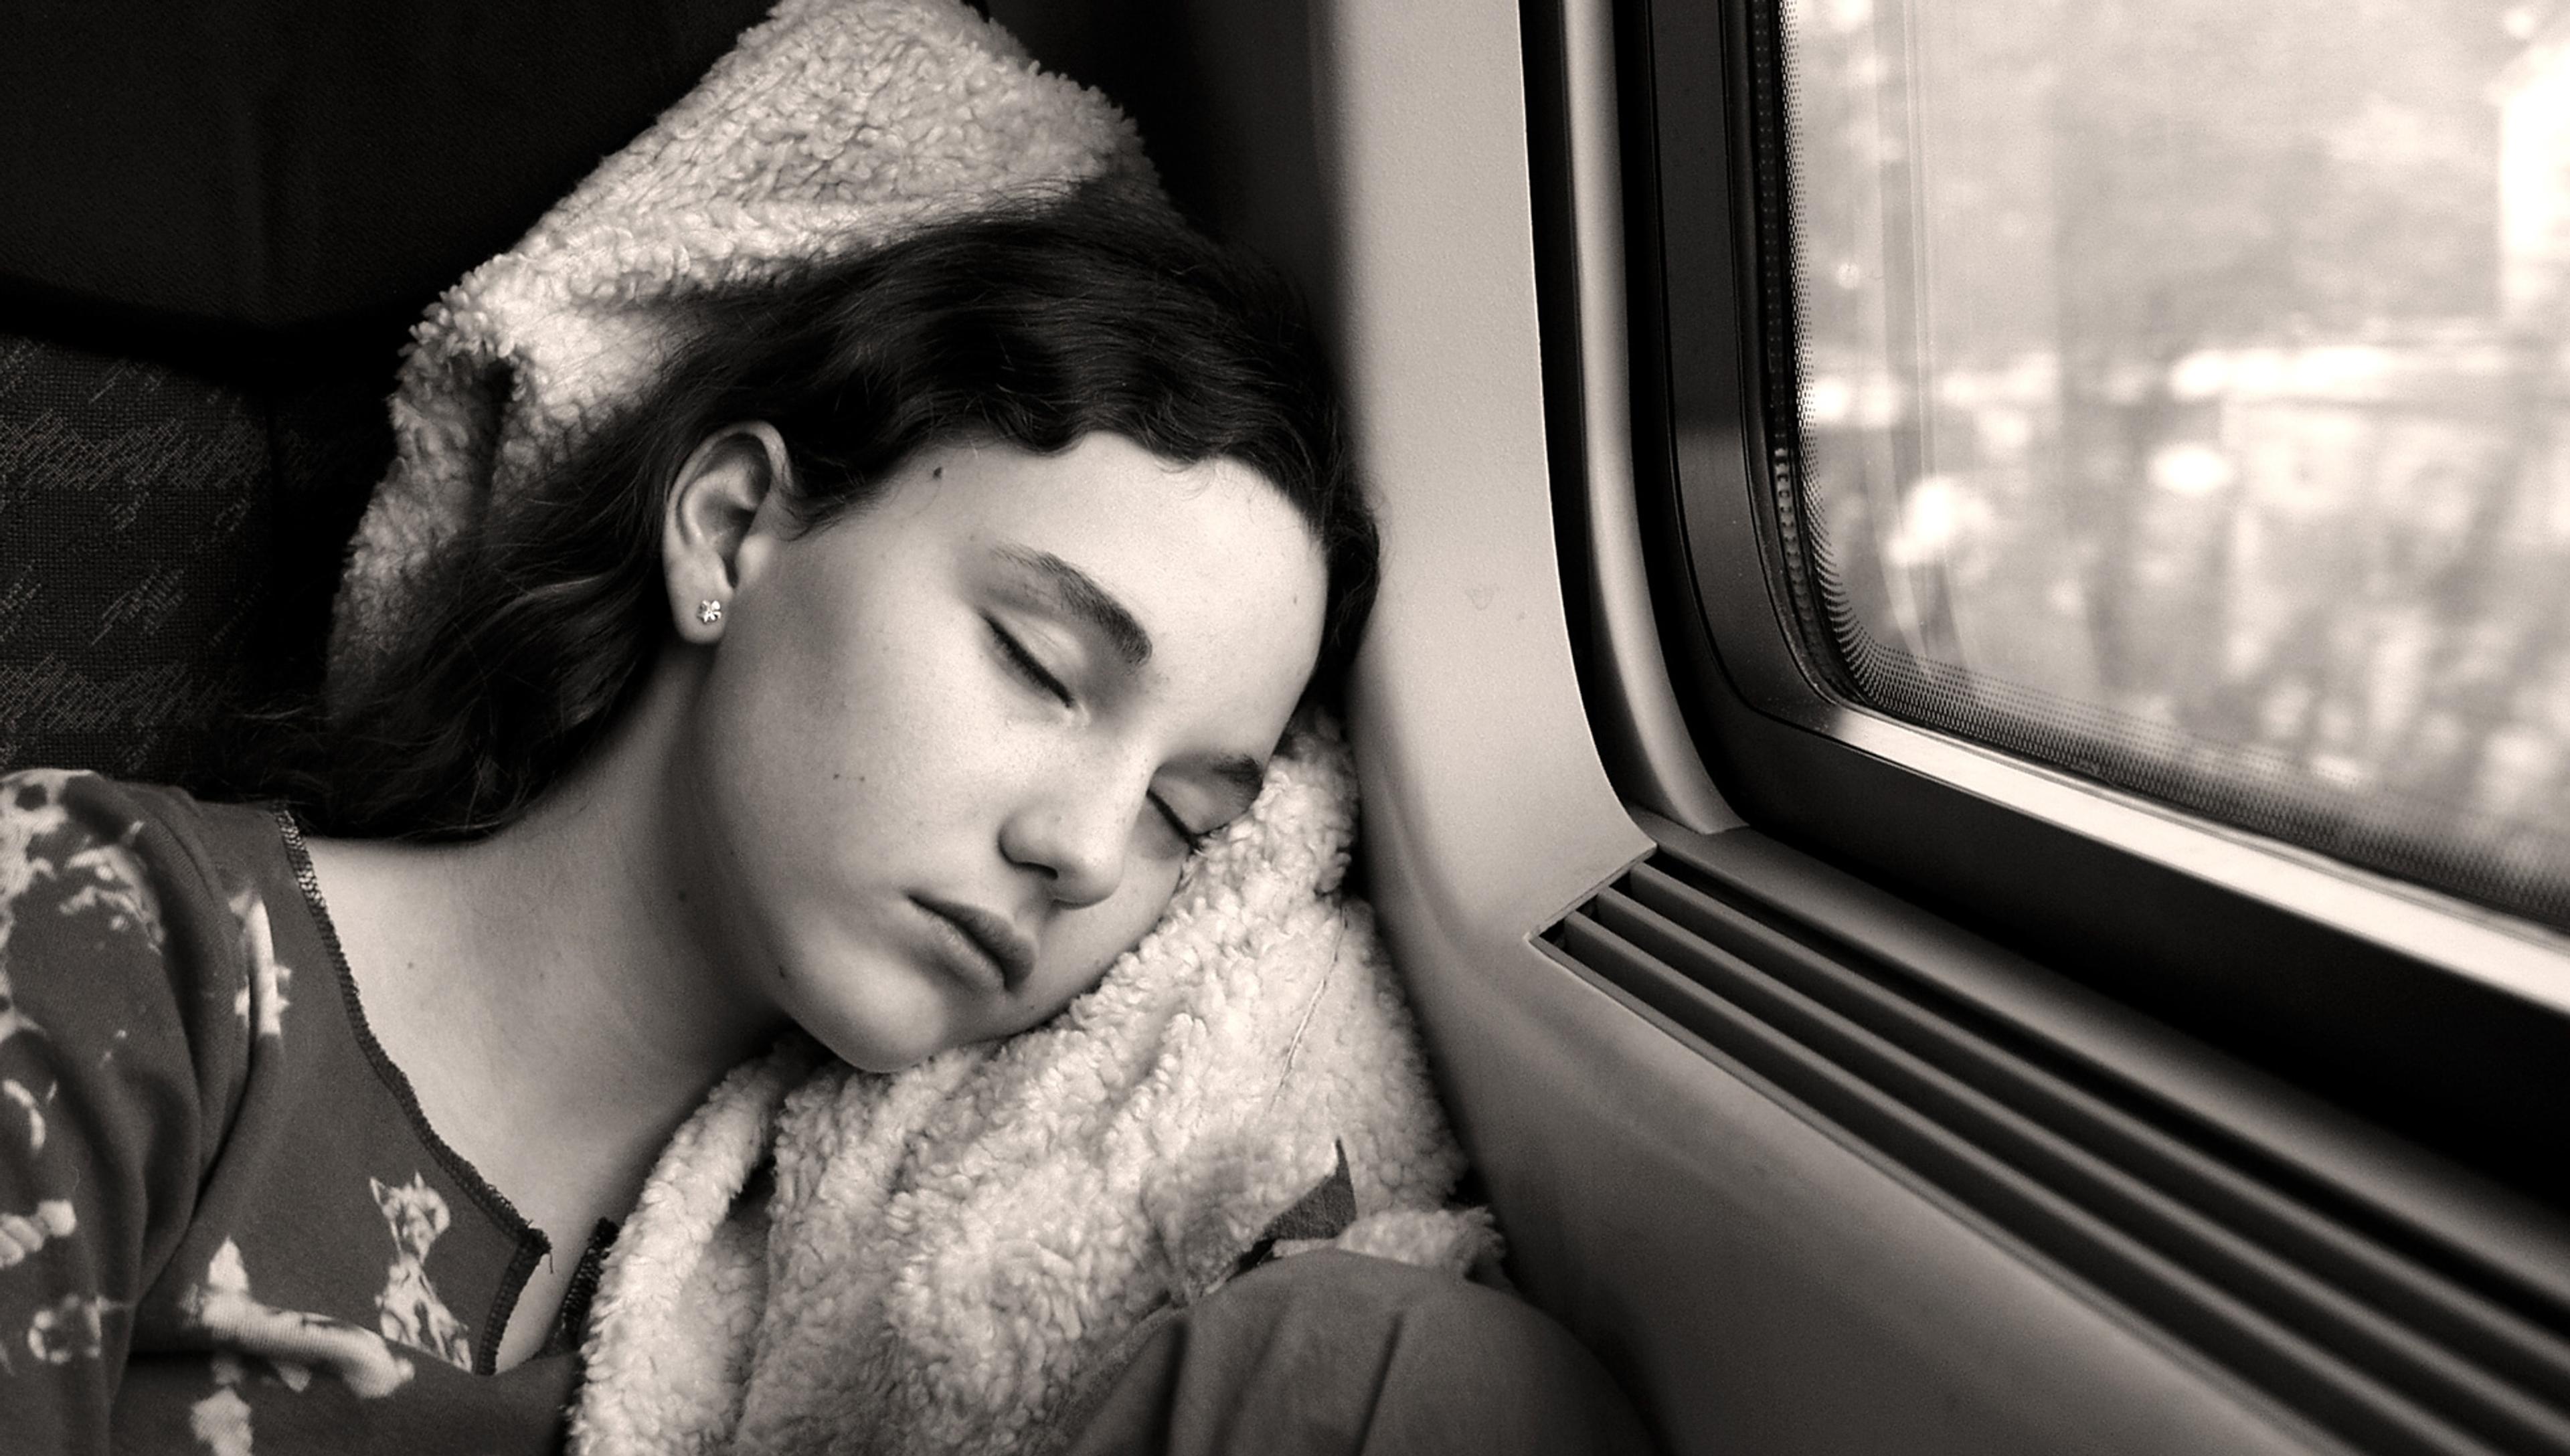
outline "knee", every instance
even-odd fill
[[[1280,1260],[1242,1277],[1175,1317],[1152,1338],[1115,1386],[1129,1433],[1157,1432],[1154,1438],[1074,1444],[1078,1451],[1264,1452],[1641,1453],[1651,1449],[1628,1402],[1592,1356],[1560,1325],[1518,1298],[1436,1272],[1333,1250]]]
[[[1632,1408],[1594,1356],[1559,1323],[1518,1297],[1442,1273],[1360,1256],[1324,1251],[1280,1263],[1312,1262],[1301,1274],[1314,1289],[1315,1304],[1358,1311],[1326,1366],[1332,1378],[1354,1386],[1373,1379],[1364,1442],[1350,1449],[1368,1452],[1640,1453],[1649,1451]]]

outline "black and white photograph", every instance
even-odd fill
[[[2570,0],[0,0],[0,1453],[204,1456],[2570,1456]]]

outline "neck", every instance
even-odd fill
[[[648,1112],[690,1107],[714,1078],[751,1053],[774,1027],[751,1008],[722,1004],[715,993],[732,982],[719,971],[702,913],[708,898],[687,885],[683,858],[672,854],[666,795],[641,776],[592,773],[552,794],[526,822],[456,854],[453,864],[469,962],[485,970],[462,985],[484,1016],[500,1065],[542,1095],[530,1105],[570,1110],[587,1101],[601,1119],[624,1107]]]
[[[555,787],[525,819],[487,840],[460,846],[329,845],[333,863],[353,867],[361,898],[388,910],[362,956],[351,946],[351,965],[387,1050],[405,1068],[431,1122],[513,1200],[622,1208],[673,1131],[719,1076],[785,1028],[772,1008],[741,1002],[718,964],[711,899],[690,884],[671,748],[683,673],[662,672],[580,770]],[[579,1194],[548,1193],[568,1180]]]

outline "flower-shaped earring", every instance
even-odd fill
[[[722,605],[719,600],[707,599],[700,602],[697,612],[697,617],[700,623],[710,625],[719,623],[722,618]]]

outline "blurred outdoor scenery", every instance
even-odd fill
[[[1838,592],[1833,625],[1858,683],[1888,708],[1989,738],[2240,823],[2547,919],[2570,924],[2570,3],[2438,0],[1785,0],[1807,487]]]

